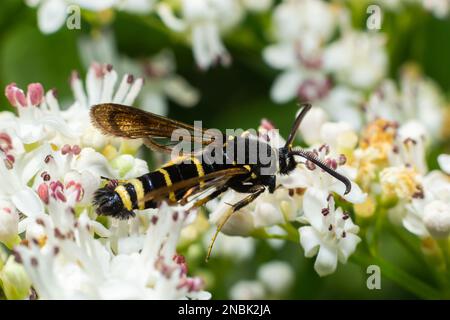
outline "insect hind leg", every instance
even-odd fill
[[[254,185],[247,190],[252,193],[243,199],[236,203],[232,205],[230,209],[226,212],[222,220],[217,227],[216,231],[211,240],[206,257],[206,261],[208,261],[210,256],[216,239],[219,233],[223,227],[235,212],[241,209],[246,206],[252,202],[266,190],[265,185]]]

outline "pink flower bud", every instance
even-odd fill
[[[31,105],[36,106],[40,105],[43,99],[44,95],[44,91],[43,86],[39,83],[33,83],[28,85],[27,95]]]
[[[184,256],[183,255],[175,254],[173,258],[174,262],[181,266],[182,274],[185,275],[188,273],[188,267]]]
[[[67,144],[65,145],[61,148],[61,152],[64,156],[65,155],[71,152],[71,150],[72,150],[70,145]]]
[[[65,202],[67,201],[66,197],[62,191],[63,190],[58,189],[57,191],[56,189],[55,195],[54,195],[56,199],[61,200],[59,201]]]
[[[17,89],[16,83],[12,83],[8,85],[7,85],[5,89],[5,95],[7,98],[9,102],[12,106],[16,106],[15,93],[15,92]]]
[[[0,134],[0,150],[2,150],[5,152],[6,152],[12,149],[12,140],[10,136],[6,133],[2,132]]]
[[[80,79],[80,76],[78,71],[77,70],[73,70],[71,73],[70,80],[71,84],[74,81],[76,81]]]
[[[49,192],[48,185],[44,183],[40,184],[37,191],[40,198],[45,204],[48,204],[49,202]]]
[[[20,106],[26,107],[28,106],[25,95],[23,91],[19,89],[20,90],[17,90],[15,95],[16,99],[18,102]]]
[[[260,127],[268,131],[275,129],[275,127],[273,123],[269,120],[264,118],[264,119],[261,120]]]
[[[80,146],[76,145],[75,144],[72,148],[72,151],[74,155],[79,155],[81,151],[81,150]]]
[[[21,106],[26,107],[27,103],[25,95],[23,91],[17,87],[15,83],[10,83],[5,89],[5,94],[8,100],[12,106],[16,107],[20,105]]]
[[[52,192],[56,192],[59,188],[59,190],[63,190],[64,188],[64,187],[62,183],[63,182],[57,181],[52,181],[50,184],[50,188]]]
[[[95,75],[99,78],[103,77],[104,75],[104,73],[102,65],[96,62],[95,62],[93,63],[92,63],[90,68],[95,72]]]

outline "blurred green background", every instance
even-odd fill
[[[269,98],[269,90],[277,72],[271,69],[262,61],[261,50],[270,40],[270,35],[261,31],[263,26],[270,23],[270,14],[248,16],[238,30],[224,39],[233,59],[233,65],[228,68],[216,67],[202,73],[196,66],[189,47],[175,36],[162,29],[160,21],[155,17],[141,18],[117,11],[112,26],[120,53],[136,58],[144,58],[157,53],[163,48],[170,48],[175,52],[178,72],[202,93],[200,103],[190,110],[170,103],[169,117],[188,122],[201,119],[205,126],[219,128],[245,128],[256,127],[262,117],[271,119],[280,129],[284,136],[288,131],[297,108],[294,102],[283,105],[274,104]],[[0,85],[3,89],[8,84],[15,81],[21,88],[32,82],[41,82],[46,89],[57,88],[61,101],[72,99],[68,80],[72,70],[77,69],[84,75],[86,71],[83,67],[78,54],[77,39],[81,34],[91,32],[91,25],[83,18],[81,30],[68,30],[64,28],[51,35],[43,35],[37,28],[36,11],[28,7],[20,0],[3,0],[0,12]],[[255,279],[258,266],[275,259],[289,262],[296,271],[296,279],[291,291],[283,298],[296,299],[337,298],[416,298],[383,277],[381,290],[368,290],[366,286],[367,273],[356,264],[339,265],[337,273],[322,279],[313,270],[314,259],[305,259],[299,245],[287,244],[280,249],[275,250],[262,241],[258,244],[254,258],[238,262],[227,259],[212,259],[207,265],[201,262],[190,267],[214,273],[216,279],[212,291],[214,298],[227,298],[230,286],[242,279]],[[400,66],[409,61],[417,62],[423,69],[423,73],[435,80],[447,95],[450,88],[450,19],[439,20],[420,8],[412,6],[398,14],[386,12],[381,31],[387,33],[390,64],[390,77],[397,78]],[[399,243],[387,234],[383,238],[382,254],[390,261],[421,277],[423,269],[414,256],[403,250]],[[366,5],[363,1],[352,1],[353,23],[361,28],[365,25]],[[3,94],[0,98],[0,111],[10,108]],[[404,236],[418,242],[414,237],[402,230]]]

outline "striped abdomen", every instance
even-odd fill
[[[107,215],[122,219],[134,215],[133,210],[138,209],[156,208],[159,201],[165,200],[172,204],[176,203],[185,195],[188,190],[184,189],[177,190],[156,199],[145,199],[146,194],[160,188],[173,185],[184,180],[198,177],[202,177],[210,173],[225,169],[231,165],[214,163],[210,164],[203,162],[198,158],[194,157],[190,157],[186,163],[180,162],[187,159],[183,158],[176,162],[170,162],[158,170],[148,173],[137,178],[131,179],[124,182],[115,187],[105,187],[98,190],[94,197],[94,203],[97,207],[97,213],[103,215]],[[206,181],[199,180],[200,188]]]

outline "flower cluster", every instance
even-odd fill
[[[387,57],[384,36],[380,33],[371,34],[352,29],[349,19],[349,12],[345,7],[323,1],[307,0],[283,1],[275,8],[273,18],[273,25],[276,43],[265,48],[263,52],[264,60],[273,68],[283,71],[276,79],[271,90],[271,98],[278,103],[284,103],[296,98],[302,101],[309,101],[326,109],[333,119],[351,121],[353,126],[358,129],[361,125],[361,118],[357,113],[363,102],[363,92],[372,88],[384,78],[387,66]],[[340,38],[334,37],[338,31]]]
[[[111,65],[93,64],[88,70],[85,86],[76,72],[69,80],[76,100],[67,108],[60,109],[55,89],[45,93],[42,85],[38,83],[28,85],[26,93],[14,83],[6,86],[5,95],[17,113],[3,112],[0,120],[1,154],[0,175],[7,182],[0,190],[0,242],[13,251],[16,259],[7,258],[1,274],[3,289],[8,298],[79,299],[159,299],[208,298],[209,294],[202,291],[203,281],[199,278],[192,278],[187,275],[187,262],[177,253],[176,248],[181,230],[186,222],[186,212],[163,205],[157,212],[148,211],[129,221],[108,221],[98,219],[92,204],[93,193],[102,184],[101,177],[107,177],[124,179],[138,176],[148,172],[146,161],[134,157],[141,143],[104,136],[90,125],[89,110],[91,105],[102,102],[132,104],[142,87],[142,80],[127,73],[117,85],[118,75]],[[16,279],[17,283],[10,283],[9,278]]]
[[[448,150],[450,116],[448,101],[436,82],[421,71],[418,65],[391,57],[396,48],[387,28],[369,31],[356,27],[370,4],[380,5],[384,18],[393,12],[415,10],[428,19],[449,17],[450,0],[380,0],[376,1],[274,0],[24,0],[28,7],[36,8],[38,28],[45,34],[61,31],[65,23],[82,22],[90,27],[77,33],[79,56],[86,69],[85,79],[76,71],[69,76],[73,100],[59,99],[56,89],[46,90],[41,83],[31,83],[25,89],[13,82],[5,87],[5,97],[13,111],[0,111],[0,180],[8,182],[0,184],[0,295],[10,299],[186,299],[208,299],[217,277],[201,263],[214,230],[210,226],[219,224],[230,214],[231,206],[249,195],[230,190],[197,211],[162,204],[159,208],[139,211],[129,221],[118,221],[97,215],[92,204],[93,193],[104,183],[102,177],[127,180],[152,170],[140,156],[141,139],[129,140],[103,135],[91,125],[89,114],[91,106],[101,103],[138,104],[145,110],[164,115],[169,113],[169,101],[184,107],[196,106],[202,96],[189,72],[197,72],[197,77],[208,77],[211,68],[231,65],[233,58],[268,78],[272,86],[262,97],[274,105],[308,101],[313,107],[303,120],[296,138],[300,146],[330,168],[349,179],[352,189],[346,194],[344,184],[310,161],[296,156],[297,167],[287,175],[278,174],[275,192],[264,191],[257,199],[233,214],[224,226],[212,253],[212,263],[228,260],[238,263],[256,257],[261,246],[278,250],[288,241],[294,243],[299,255],[314,259],[314,270],[320,277],[330,275],[349,261],[365,267],[370,264],[382,264],[389,267],[386,277],[420,297],[433,298],[449,293],[450,247],[450,157]],[[230,286],[229,297],[236,299],[284,298],[296,278],[292,264],[277,257],[255,269],[256,276],[247,276]],[[119,12],[125,12],[166,40],[188,48],[188,69],[180,62],[181,48],[160,48],[157,41],[138,59],[124,55],[116,44],[112,25]],[[435,287],[396,265],[390,265],[384,260],[380,238],[386,233],[415,256],[440,284]],[[262,119],[257,136],[278,149],[286,143],[270,120]],[[398,37],[410,34],[408,22],[399,21]]]

